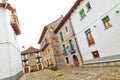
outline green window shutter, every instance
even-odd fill
[[[85,31],[85,33],[86,35],[90,33],[92,31],[89,29]]]
[[[64,44],[63,47],[64,53],[68,53],[67,52]]]
[[[60,34],[61,41],[64,41],[63,35],[61,31]]]
[[[104,23],[110,20],[109,16],[107,16],[102,19],[103,23]]]
[[[81,19],[82,17],[83,19],[86,15],[84,11],[84,10],[83,8],[80,12]]]
[[[66,25],[65,29],[67,33],[68,31],[68,29]]]
[[[74,50],[74,46],[72,40],[69,40],[69,43],[71,50]]]

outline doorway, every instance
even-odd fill
[[[77,56],[75,55],[73,55],[73,60],[74,64],[76,67],[79,66],[79,62]]]
[[[25,67],[24,70],[25,73],[29,73],[29,68],[27,67]]]

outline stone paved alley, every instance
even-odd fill
[[[88,68],[84,68],[76,67],[74,68],[66,68],[59,70],[55,71],[51,70],[48,69],[35,72],[31,73],[25,74],[21,77],[22,78],[18,80],[120,80],[120,67],[96,67],[92,68],[94,67]]]

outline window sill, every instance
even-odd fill
[[[94,46],[96,44],[94,43],[92,44],[88,44],[89,47]]]
[[[85,15],[84,17],[79,20],[81,21],[87,16]]]
[[[87,10],[87,14],[91,9],[93,8],[91,8]]]
[[[105,28],[104,30],[106,30],[112,27],[112,25],[110,26]]]

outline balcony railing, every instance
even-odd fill
[[[30,66],[27,64],[22,65],[25,67],[26,66]]]
[[[27,58],[23,58],[22,61],[25,62],[29,60]]]
[[[37,64],[41,63],[39,59],[37,63]]]
[[[20,33],[19,23],[18,19],[16,15],[10,15],[10,23],[16,34],[17,35],[21,34]]]
[[[43,51],[49,44],[48,40],[46,39],[42,42],[41,47],[41,51]]]
[[[36,58],[36,59],[40,59],[42,57],[37,55]]]

